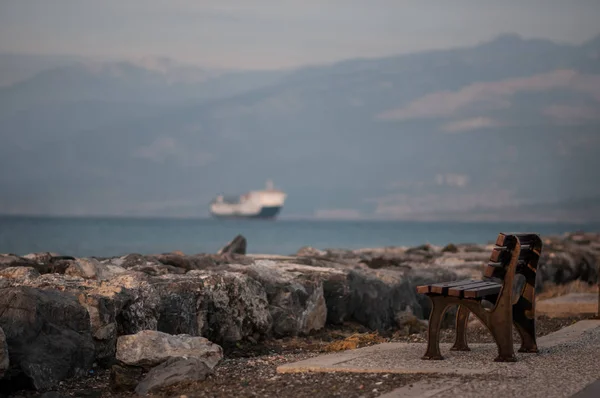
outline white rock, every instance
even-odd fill
[[[221,360],[223,356],[223,349],[218,345],[213,343],[204,337],[185,335],[171,335],[166,333],[150,330],[145,330],[132,335],[123,335],[118,338],[117,343],[116,358],[127,365],[144,367],[149,368],[156,366],[171,358],[197,358],[202,360],[212,370]]]

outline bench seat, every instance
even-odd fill
[[[481,299],[487,296],[499,294],[502,287],[502,285],[496,282],[479,280],[463,280],[457,281],[419,286],[418,285],[417,292],[421,294],[428,294],[446,296],[450,296],[462,298]]]

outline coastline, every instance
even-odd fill
[[[25,378],[37,391],[53,390],[62,381],[88,379],[90,370],[112,375],[124,366],[123,358],[118,359],[117,343],[122,336],[135,335],[143,331],[155,331],[173,335],[202,336],[222,348],[223,364],[242,347],[249,351],[281,341],[307,338],[332,330],[343,330],[351,325],[364,333],[388,336],[400,333],[411,336],[422,334],[429,310],[427,299],[416,294],[415,285],[481,276],[482,265],[489,259],[491,245],[462,244],[439,246],[424,244],[419,246],[367,248],[355,250],[300,248],[294,256],[245,254],[246,241],[233,239],[220,253],[187,255],[179,252],[150,255],[130,254],[125,256],[76,258],[49,253],[40,253],[23,256],[0,255],[0,325],[6,336],[8,358],[15,358],[5,370],[4,378]],[[597,281],[600,262],[600,234],[573,233],[562,236],[545,237],[537,290],[548,295],[557,286],[588,286],[592,291]],[[55,331],[48,336],[20,333],[14,325],[38,330],[49,327]],[[53,358],[59,345],[68,351],[70,359]],[[43,374],[36,371],[36,358],[45,358]],[[447,326],[451,328],[453,321],[451,312],[446,319]],[[22,350],[12,355],[11,350]]]

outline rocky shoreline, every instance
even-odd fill
[[[246,239],[238,236],[217,254],[188,255],[178,252],[150,255],[133,254],[110,258],[76,258],[50,253],[39,253],[22,256],[6,254],[0,256],[0,392],[7,393],[17,389],[51,390],[64,381],[83,377],[101,369],[111,370],[111,389],[147,393],[166,387],[172,382],[201,381],[215,369],[228,351],[241,345],[255,345],[268,340],[310,335],[325,328],[352,322],[369,330],[387,333],[411,328],[414,323],[423,324],[428,317],[429,305],[426,298],[415,293],[415,286],[425,283],[448,281],[468,277],[481,278],[482,265],[489,259],[491,245],[461,245],[377,248],[356,250],[321,250],[305,247],[292,256],[246,255]],[[600,234],[574,233],[556,237],[545,237],[537,289],[578,281],[591,284],[597,283],[600,260]],[[148,371],[152,380],[168,380],[162,384],[148,381]]]

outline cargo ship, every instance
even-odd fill
[[[246,218],[273,219],[277,217],[282,210],[287,194],[280,190],[274,189],[272,181],[267,181],[265,190],[254,190],[242,195],[233,197],[221,195],[217,196],[210,204],[210,212],[213,217],[218,218]]]

